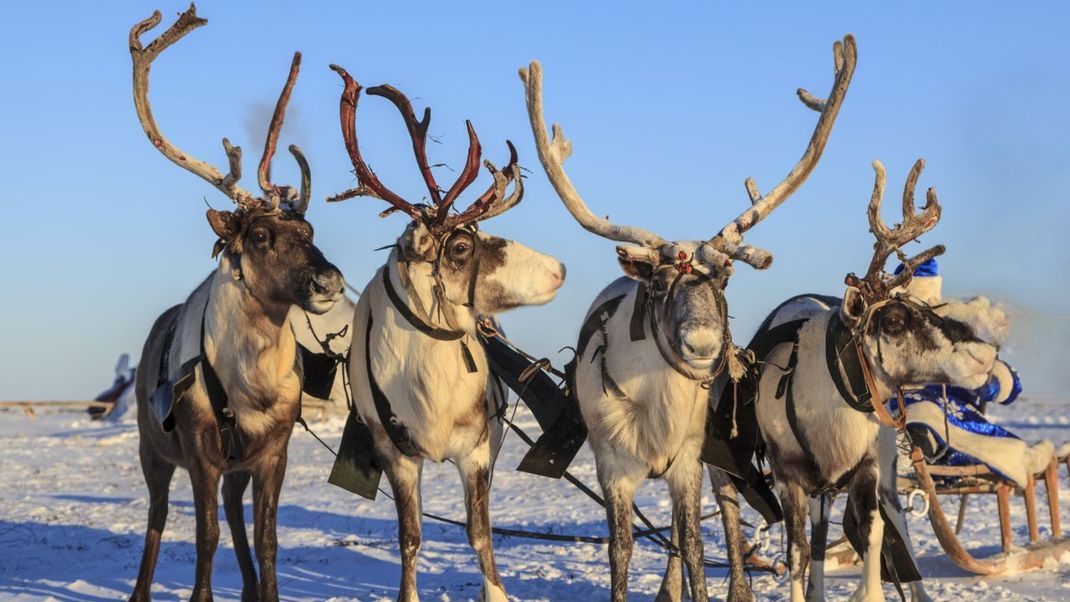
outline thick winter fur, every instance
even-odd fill
[[[136,383],[141,462],[150,497],[145,547],[132,600],[148,600],[161,537],[167,516],[168,488],[176,466],[189,470],[193,490],[196,518],[196,577],[192,596],[193,600],[211,600],[212,560],[219,538],[218,509],[219,482],[222,476],[225,508],[243,578],[242,600],[278,600],[275,566],[277,544],[275,533],[277,503],[287,463],[287,443],[300,408],[301,378],[294,335],[287,315],[294,304],[313,312],[323,312],[342,296],[343,278],[311,242],[311,230],[303,219],[262,217],[238,235],[245,249],[240,255],[227,251],[216,270],[190,296],[185,304],[169,309],[156,322],[145,345]],[[240,462],[227,461],[221,442],[218,423],[207,394],[201,367],[196,368],[196,382],[175,405],[175,429],[165,433],[150,398],[156,387],[161,357],[171,319],[177,319],[169,357],[172,368],[180,358],[198,354],[203,316],[205,353],[217,373],[235,415],[245,453]],[[242,494],[252,479],[256,550],[260,572],[259,581],[252,561],[242,516]]]
[[[464,487],[469,541],[477,555],[483,578],[482,599],[497,601],[507,600],[496,566],[490,535],[489,497],[490,475],[502,427],[501,419],[494,419],[501,397],[496,380],[491,387],[486,357],[475,336],[476,321],[513,307],[550,302],[565,279],[562,263],[514,242],[476,232],[460,232],[437,242],[422,224],[414,221],[402,236],[389,259],[364,290],[357,305],[353,325],[354,336],[349,369],[357,410],[374,435],[376,458],[386,473],[396,498],[403,575],[397,599],[406,602],[417,601],[416,561],[421,539],[420,479],[423,460],[455,461]],[[471,374],[464,363],[460,341],[440,341],[415,329],[392,304],[382,283],[383,271],[387,271],[394,289],[409,307],[414,305],[397,270],[403,269],[437,327],[447,328],[440,311],[452,311],[458,326],[468,334],[465,340],[477,367]],[[388,399],[393,413],[425,455],[421,458],[403,456],[383,428],[371,395],[365,354],[369,315],[373,325],[370,333],[371,367],[376,382]],[[440,268],[447,307],[436,307],[432,260],[442,252]],[[473,273],[476,281],[473,307],[465,307]],[[474,236],[478,236],[479,262],[472,264]]]
[[[599,481],[606,499],[610,538],[610,560],[613,601],[626,600],[628,568],[633,546],[632,506],[635,490],[643,480],[655,475],[666,480],[672,497],[673,517],[672,541],[680,548],[681,558],[670,557],[658,600],[679,600],[683,592],[683,564],[688,568],[690,594],[694,600],[707,600],[702,541],[699,531],[699,513],[702,467],[699,457],[704,439],[709,393],[700,380],[688,378],[668,364],[655,339],[658,335],[686,369],[698,374],[712,375],[722,358],[726,344],[723,286],[728,273],[705,273],[707,267],[696,265],[683,278],[673,259],[682,251],[684,258],[693,256],[695,243],[684,243],[666,254],[635,247],[618,247],[619,260],[627,276],[613,282],[593,301],[590,312],[610,298],[625,295],[614,315],[605,324],[605,337],[597,332],[578,361],[576,379],[577,397],[589,434],[588,441],[595,455]],[[660,334],[653,333],[648,320],[644,320],[645,339],[631,341],[630,328],[641,281],[659,300],[647,310],[658,317]],[[733,572],[731,599],[753,599],[742,574],[742,558]],[[738,507],[736,514],[726,515],[726,532],[738,534]],[[604,382],[603,367],[625,396]],[[720,497],[724,483],[715,481]]]
[[[825,361],[825,333],[828,322],[837,312],[847,324],[865,323],[863,350],[877,380],[876,400],[888,399],[896,388],[916,384],[940,382],[976,387],[985,382],[992,367],[999,341],[983,341],[977,333],[989,333],[982,325],[997,322],[999,312],[983,301],[951,303],[936,309],[896,299],[874,309],[868,317],[866,303],[856,289],[848,288],[843,305],[835,306],[827,297],[799,297],[779,307],[762,325],[769,328],[790,319],[810,317],[799,333],[798,361],[792,381],[799,425],[819,463],[812,466],[787,422],[784,397],[775,395],[791,353],[790,345],[779,346],[767,358],[759,385],[758,419],[779,488],[790,540],[791,593],[793,602],[804,600],[803,578],[810,559],[805,530],[806,496],[826,483],[834,483],[853,468],[857,471],[847,485],[854,503],[848,510],[856,514],[866,546],[861,584],[851,599],[860,601],[883,600],[879,561],[883,523],[877,508],[880,467],[878,463],[878,421],[874,415],[856,412],[840,398]],[[822,599],[823,592],[810,592],[810,599]]]

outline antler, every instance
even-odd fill
[[[264,151],[258,169],[258,183],[267,197],[271,208],[276,209],[280,200],[297,201],[294,207],[300,213],[305,213],[311,193],[310,186],[311,179],[308,164],[300,150],[294,144],[288,148],[298,163],[302,176],[302,185],[299,199],[297,191],[293,187],[276,185],[270,182],[271,163],[277,144],[290,96],[298,75],[301,61],[301,52],[295,52],[286,82],[278,100],[268,129]]]
[[[742,261],[757,269],[765,269],[771,264],[772,256],[769,252],[749,245],[742,245],[742,235],[766,217],[792,195],[810,175],[820,159],[849,86],[857,61],[857,50],[854,37],[848,33],[842,41],[835,42],[833,47],[834,55],[835,77],[828,100],[817,99],[804,89],[799,89],[797,93],[801,101],[809,108],[821,113],[809,143],[803,155],[786,177],[762,197],[753,178],[747,178],[745,184],[752,206],[723,228],[709,243],[733,259]]]
[[[147,47],[143,47],[140,38],[142,34],[156,27],[161,22],[161,13],[157,10],[148,18],[134,25],[129,34],[129,45],[133,66],[133,89],[134,101],[140,123],[150,141],[163,155],[176,164],[209,182],[221,192],[242,206],[255,204],[253,196],[237,185],[241,175],[241,148],[232,146],[224,137],[223,144],[229,162],[230,172],[225,176],[213,166],[189,155],[170,142],[159,129],[154,119],[148,97],[149,74],[152,62],[165,50],[191,31],[207,23],[206,19],[197,17],[195,7],[191,2],[189,9],[181,14],[174,24]]]
[[[944,245],[937,245],[909,259],[901,250],[902,246],[930,230],[938,223],[942,211],[934,189],[929,187],[926,197],[926,203],[919,213],[915,211],[915,188],[924,166],[924,159],[918,159],[909,173],[904,187],[902,207],[903,222],[889,229],[880,217],[880,211],[885,185],[885,169],[880,161],[874,160],[872,164],[875,171],[875,181],[867,211],[870,230],[877,239],[874,245],[874,253],[865,277],[860,280],[853,272],[846,277],[845,282],[860,289],[868,299],[885,299],[890,291],[909,282],[917,266],[946,251]],[[900,274],[889,278],[885,277],[884,268],[888,258],[892,253],[896,253],[905,266]]]
[[[555,123],[553,127],[553,139],[549,138],[543,115],[542,90],[542,71],[540,61],[532,61],[528,69],[522,68],[518,72],[526,88],[526,104],[539,156],[549,179],[565,206],[582,227],[595,234],[614,241],[631,243],[655,249],[664,244],[664,240],[656,234],[640,227],[615,224],[604,218],[597,217],[590,211],[573,185],[564,169],[564,163],[572,152],[572,144],[564,135],[561,126]]]
[[[501,214],[510,209],[522,200],[524,191],[522,179],[517,161],[517,153],[513,144],[507,140],[506,142],[510,151],[510,160],[503,170],[499,172],[489,160],[485,161],[485,166],[492,176],[493,181],[490,187],[462,213],[447,217],[443,223],[446,228],[452,228],[462,223],[473,221],[482,221]],[[513,193],[507,199],[505,195],[508,186],[511,182],[515,182]]]
[[[206,24],[208,20],[197,17],[195,6],[192,2],[188,10],[180,14],[176,22],[147,47],[143,47],[139,36],[159,25],[161,13],[155,10],[152,16],[134,25],[130,32],[129,43],[133,66],[133,89],[135,106],[142,127],[152,144],[166,157],[181,167],[203,178],[243,208],[260,207],[260,200],[238,185],[242,174],[242,152],[240,147],[233,146],[226,137],[222,141],[228,159],[229,171],[225,176],[214,167],[187,154],[168,140],[159,129],[154,119],[148,97],[149,74],[152,63],[162,52],[194,29]],[[291,145],[290,150],[298,163],[302,177],[300,194],[289,186],[278,186],[270,183],[270,165],[284,118],[287,104],[298,74],[301,56],[299,52],[294,55],[287,81],[278,101],[268,132],[263,155],[258,170],[258,181],[267,197],[268,209],[276,210],[281,199],[297,202],[292,206],[298,213],[305,213],[311,194],[311,177],[307,160],[296,146]]]
[[[361,87],[342,67],[331,63],[330,68],[340,75],[344,83],[344,88],[340,101],[340,117],[342,132],[346,148],[352,163],[358,186],[328,198],[328,202],[340,201],[357,196],[369,196],[381,199],[391,204],[394,210],[400,210],[414,218],[420,217],[420,210],[384,186],[364,161],[361,155],[356,132],[355,115]]]
[[[430,108],[425,109],[422,119],[417,120],[410,101],[405,94],[392,86],[386,84],[369,88],[367,94],[384,97],[392,103],[401,114],[411,138],[415,157],[433,203],[433,210],[428,211],[426,207],[409,203],[385,187],[367,166],[361,157],[355,129],[355,112],[361,87],[344,69],[336,65],[330,65],[342,78],[345,84],[340,106],[343,135],[358,181],[357,187],[327,198],[329,202],[341,201],[357,196],[372,196],[386,201],[392,205],[383,215],[396,210],[403,211],[415,219],[430,220],[427,225],[437,229],[450,229],[466,222],[485,219],[502,213],[519,202],[524,194],[516,162],[516,150],[509,141],[510,161],[502,175],[488,160],[486,165],[494,180],[489,189],[461,214],[450,215],[450,209],[460,195],[477,178],[482,149],[471,121],[465,121],[470,143],[464,168],[444,196],[433,175],[426,154],[427,131],[430,121]],[[516,181],[513,194],[506,199],[505,193],[509,183]]]

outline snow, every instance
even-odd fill
[[[90,422],[79,413],[39,411],[36,420],[15,412],[0,413],[0,599],[86,601],[126,599],[132,589],[141,555],[147,498],[137,458],[138,431],[129,419],[111,424]],[[393,504],[383,495],[371,503],[325,483],[333,457],[299,427],[291,443],[289,468],[279,510],[279,589],[284,600],[392,600],[396,596],[399,568]],[[551,543],[497,536],[494,547],[504,583],[512,599],[520,600],[608,599],[608,562],[604,545]],[[514,472],[525,447],[513,434],[505,441],[495,477],[491,507],[495,526],[560,533],[605,535],[603,510],[566,483]],[[943,555],[926,519],[910,518],[911,531],[929,593],[937,600],[1062,600],[1070,597],[1070,553],[1044,570],[984,579],[962,573]],[[479,593],[478,567],[461,528],[425,520],[418,582],[425,601],[476,600]],[[154,595],[159,601],[189,598],[195,559],[193,508],[188,478],[180,469],[172,483],[170,512],[155,578]],[[1070,437],[1066,406],[1052,399],[1024,399],[1007,408],[991,408],[997,421],[1028,440],[1051,439],[1059,446]],[[460,482],[452,465],[427,465],[424,474],[424,511],[462,519]],[[962,541],[989,554],[998,550],[999,534],[994,496],[973,496]],[[630,589],[634,600],[652,600],[659,586],[665,559],[659,549],[644,541],[637,544],[631,567]],[[223,519],[223,535],[215,558],[214,591],[218,600],[239,600],[241,583]],[[650,481],[639,491],[638,504],[656,524],[667,524],[669,512],[664,485]],[[754,574],[753,585],[760,600],[787,600],[787,585],[766,574]],[[846,569],[827,580],[830,599],[845,600],[853,590],[858,569]],[[718,518],[703,523],[707,556],[723,559],[723,540]],[[592,486],[596,483],[592,456],[585,448],[573,466],[573,473]],[[341,436],[342,420],[333,418],[311,426],[333,446]],[[1023,501],[1015,499],[1012,508],[1016,543],[1027,542]],[[724,569],[707,570],[711,597],[722,599],[727,591]],[[1060,472],[1062,516],[1070,519],[1070,493],[1064,466]],[[771,557],[780,551],[781,528],[773,527]],[[704,512],[713,510],[713,497],[707,486],[703,501]],[[897,599],[893,587],[885,586],[885,597]],[[520,410],[520,424],[534,423]],[[252,522],[248,494],[245,519]],[[1041,494],[1040,517],[1048,514]],[[1049,533],[1042,519],[1042,538]]]

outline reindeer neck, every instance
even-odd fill
[[[649,313],[653,309],[648,307],[640,323],[635,324],[637,332],[640,324],[644,335],[640,340],[632,340],[633,319],[637,310],[636,299],[639,292],[639,286],[633,286],[622,301],[619,309],[606,325],[608,343],[605,350],[607,366],[612,378],[628,385],[622,384],[629,396],[655,398],[678,391],[698,389],[703,383],[686,377],[667,362],[658,346],[655,336],[664,336],[652,332],[649,322]]]
[[[436,282],[431,264],[424,262],[410,262],[400,261],[395,249],[385,267],[393,289],[402,303],[419,318],[426,322],[429,326],[445,330],[459,330],[471,335],[475,335],[476,325],[476,318],[471,308],[452,303],[435,293]]]
[[[266,303],[252,295],[242,282],[234,279],[227,259],[224,259],[212,282],[210,295],[205,315],[203,334],[206,354],[226,386],[231,379],[253,375],[273,381],[293,371],[296,359],[296,340],[288,319],[290,306]],[[239,365],[250,361],[254,366]]]

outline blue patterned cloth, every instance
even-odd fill
[[[984,464],[1003,478],[1010,478],[983,457],[972,455],[954,447],[956,431],[986,436],[995,439],[1021,439],[1001,426],[990,423],[980,411],[981,404],[1001,398],[1000,403],[1005,405],[1015,402],[1022,389],[1021,382],[1016,371],[1010,369],[1012,383],[1010,392],[1002,392],[999,380],[994,375],[985,385],[973,390],[955,386],[946,386],[946,407],[944,395],[945,386],[939,385],[929,385],[921,389],[908,391],[904,396],[907,409],[907,425],[912,437],[922,445],[928,463],[951,466]],[[935,424],[930,421],[911,419],[910,407],[921,403],[931,403],[944,408],[945,421]],[[889,410],[895,410],[895,400],[889,402]]]

